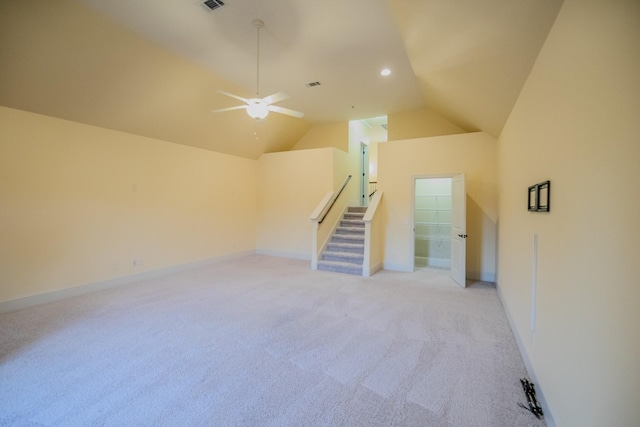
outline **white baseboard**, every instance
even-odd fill
[[[311,256],[307,253],[298,253],[282,251],[276,251],[268,249],[259,248],[255,250],[255,254],[263,255],[279,257],[300,260],[311,261]]]
[[[467,278],[469,279],[495,283],[495,273],[479,272],[467,271]]]
[[[544,391],[535,373],[533,366],[524,346],[521,338],[515,326],[515,324],[508,307],[505,303],[501,290],[496,282],[496,287],[499,298],[501,302],[511,329],[516,341],[530,379],[536,386],[536,397],[539,402],[543,412],[545,421],[548,427],[560,427],[555,421],[552,410],[549,406],[544,394]]]
[[[414,265],[412,264],[399,264],[384,262],[383,266],[384,270],[396,271],[403,272],[414,272]]]
[[[195,268],[201,267],[219,262],[254,254],[255,252],[252,250],[197,261],[140,273],[76,286],[52,291],[24,296],[2,301],[0,301],[0,313],[5,313],[42,304],[82,295],[93,292],[127,285],[145,280],[164,276]]]

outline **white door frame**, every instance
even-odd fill
[[[360,165],[360,185],[359,206],[368,206],[369,198],[368,190],[369,172],[369,145],[361,141],[359,149]]]
[[[412,201],[411,206],[412,206],[411,213],[411,243],[410,253],[412,258],[412,271],[415,272],[415,207],[416,209],[415,202],[416,180],[421,179],[452,178],[459,175],[463,175],[460,173],[447,173],[443,174],[428,174],[412,175],[411,180],[412,189],[411,194]],[[453,217],[453,211],[452,214]]]

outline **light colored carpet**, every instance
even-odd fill
[[[382,271],[370,278],[310,270],[308,262],[254,255],[152,280],[0,315],[0,425],[33,426],[350,426],[541,426],[545,425],[516,404],[526,401],[519,380],[527,374],[493,284],[475,283],[465,289],[458,288],[443,271],[422,269],[413,274]]]

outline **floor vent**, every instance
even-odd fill
[[[311,82],[306,84],[307,87],[313,87],[321,85],[321,83],[317,81],[315,82]]]
[[[204,0],[204,5],[207,6],[210,10],[214,10],[225,5],[225,3],[221,0],[206,0],[205,2]]]

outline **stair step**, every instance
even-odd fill
[[[346,227],[340,226],[336,228],[336,234],[342,234],[340,235],[348,234],[359,235],[363,235],[365,231],[364,228],[356,227]]]
[[[364,254],[364,243],[353,243],[333,242],[329,242],[327,246],[327,251],[336,252],[344,252],[353,253]]]
[[[369,208],[365,207],[355,207],[351,206],[353,207],[348,207],[348,208],[347,212],[352,213],[352,212],[356,213],[362,213],[364,214],[367,210]]]
[[[318,270],[322,270],[357,275],[362,276],[364,257],[365,224],[363,218],[367,209],[366,207],[349,207],[347,211],[344,215],[321,256],[317,265]]]
[[[362,221],[362,220],[364,217],[364,213],[350,212],[346,212],[343,218],[347,220],[358,220]]]
[[[334,261],[318,260],[318,270],[336,272],[357,275],[362,276],[362,266],[357,264]]]
[[[334,234],[331,239],[330,243],[355,243],[364,245],[364,234]]]
[[[343,262],[352,263],[361,267],[363,263],[364,257],[364,253],[356,253],[346,252],[332,251],[326,250],[322,256],[322,260],[333,261],[338,261]]]
[[[344,219],[340,221],[340,226],[343,227],[348,227],[363,228],[366,226],[365,225],[364,221],[360,220],[348,219]]]

